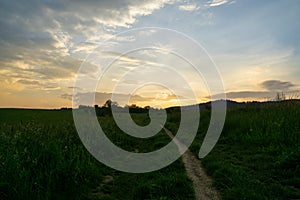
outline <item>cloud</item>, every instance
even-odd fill
[[[297,85],[290,82],[286,82],[278,80],[266,80],[259,84],[262,88],[267,90],[261,91],[237,91],[227,92],[225,96],[229,99],[240,100],[273,100],[275,99],[278,92],[282,92],[283,91],[286,95],[287,98],[294,98],[295,94],[299,94],[299,91],[295,89],[291,90],[289,89]],[[219,99],[223,96],[219,94],[215,94],[210,97],[211,96],[207,96],[206,98]]]
[[[101,51],[99,56],[105,56],[113,58],[117,59],[115,61],[117,62],[120,67],[131,69],[141,65],[148,66],[164,66],[164,64],[156,61],[157,62],[150,61],[149,57],[150,58],[154,58],[156,57],[154,53],[160,53],[167,54],[168,50],[155,48],[155,52],[154,50],[150,51],[145,50],[139,51],[139,55],[147,55],[148,59],[144,58],[140,58],[139,56],[131,56],[117,52],[107,51]],[[151,52],[151,56],[150,54]]]
[[[74,96],[72,94],[64,93],[65,94],[61,94],[60,98],[70,100],[72,100],[72,96]]]
[[[251,99],[269,99],[273,97],[275,97],[276,93],[275,92],[263,91],[238,91],[234,92],[227,92],[226,94],[226,98],[229,99],[246,99],[244,100]],[[211,96],[212,99],[219,99],[223,96],[222,95],[216,94]],[[210,97],[206,97],[209,98],[211,98]]]
[[[93,52],[94,49],[98,47],[98,44],[87,42],[82,42],[73,47],[71,51],[73,52],[71,53],[84,53],[85,55],[89,54]]]
[[[145,56],[149,58],[155,58],[158,56],[153,52],[155,51],[149,50],[140,50],[139,53],[140,55]]]
[[[58,90],[62,88],[56,83],[51,83],[47,82],[47,83],[34,80],[30,79],[21,79],[16,82],[16,83],[24,86],[24,88],[29,89],[36,89],[40,90],[49,91]]]
[[[0,70],[7,72],[0,75],[0,81],[15,82],[15,78],[28,79],[36,79],[33,81],[41,81],[46,84],[51,83],[55,80],[58,82],[64,79],[68,81],[73,78],[81,63],[85,56],[93,51],[99,43],[113,36],[116,27],[129,27],[138,20],[139,16],[149,15],[156,10],[160,9],[166,5],[176,3],[172,0],[143,0],[145,1],[133,0],[93,1],[95,0],[79,1],[63,0],[43,1],[29,0],[25,2],[21,1],[16,1],[2,0],[0,4]],[[134,38],[114,37],[113,42],[130,41]],[[136,62],[129,58],[122,57],[123,61]],[[19,84],[28,85],[21,81]]]
[[[52,85],[54,86],[49,85],[47,86],[43,86],[45,87],[40,88],[41,90],[50,91],[56,90],[60,90],[62,88],[59,86]]]
[[[22,84],[29,85],[41,85],[40,82],[32,80],[20,79],[22,80],[18,80],[17,82]]]
[[[208,2],[208,6],[211,7],[222,6],[220,5],[226,4],[230,4],[235,3],[235,0],[212,0]]]
[[[20,26],[33,31],[33,32],[39,29],[43,26],[43,22],[47,22],[48,26],[47,29],[58,28],[62,30],[66,30],[67,33],[72,32],[79,33],[82,31],[87,31],[87,28],[97,25],[102,25],[114,27],[127,27],[136,22],[138,16],[150,15],[154,11],[160,9],[166,5],[175,3],[175,0],[130,0],[96,1],[92,0],[82,1],[62,0],[44,1],[29,0],[25,2],[12,2],[7,0],[5,1],[1,1],[1,19],[12,19],[8,20],[10,24],[15,24],[19,22],[23,22],[25,26]],[[7,30],[7,32],[13,29],[13,26],[9,26],[12,28]],[[26,26],[32,24],[31,28]],[[15,31],[11,31],[15,34]]]
[[[137,80],[123,80],[122,83],[127,84],[131,84],[135,85],[139,83],[138,82]]]
[[[259,85],[262,87],[270,91],[286,91],[290,89],[291,87],[296,86],[292,83],[290,82],[285,82],[278,80],[268,80],[263,82]]]
[[[190,2],[186,4],[179,5],[178,8],[179,10],[191,12],[193,11],[202,10],[200,11],[204,13],[202,14],[208,14],[204,12],[203,11],[205,10],[211,7],[215,7],[227,4],[232,4],[236,2],[236,0],[208,0],[202,3],[196,2],[198,3],[190,3]]]
[[[199,8],[201,7],[197,6],[197,4],[189,4],[185,5],[181,5],[177,8],[179,8],[179,10],[186,11],[193,11],[201,9]]]
[[[240,101],[246,101],[257,100],[262,101],[271,100],[275,100],[278,93],[278,91],[235,91],[233,92],[227,92],[226,94],[226,98],[228,99]],[[299,98],[300,91],[298,90],[291,90],[284,92],[284,93],[287,99],[292,98]],[[211,99],[209,98],[216,100],[221,98],[223,96],[219,94],[215,94],[215,95],[204,97],[207,99]]]

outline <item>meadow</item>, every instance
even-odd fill
[[[250,104],[237,108],[228,108],[225,125],[220,138],[213,150],[201,161],[207,172],[214,180],[215,185],[221,193],[223,199],[300,199],[300,106],[299,101],[284,101],[268,104]],[[210,110],[202,110],[200,124],[196,138],[190,148],[193,153],[198,154],[203,139],[209,124],[210,114]],[[171,130],[176,131],[180,114],[179,112],[174,112],[169,114],[169,122],[166,126]]]
[[[184,172],[184,167],[180,159],[169,166],[156,172],[141,174],[135,174],[116,171],[102,164],[90,155],[81,142],[75,129],[72,118],[72,112],[69,110],[36,110],[14,109],[0,109],[0,199],[159,199],[163,200],[170,199],[194,199],[194,193],[191,182],[186,176]],[[127,150],[145,152],[153,150],[163,146],[170,141],[170,138],[162,132],[153,137],[142,141],[125,134],[116,126],[110,116],[99,117],[99,121],[103,129],[107,135],[114,143]],[[136,122],[142,125],[149,122],[145,113],[137,116],[133,116]]]
[[[195,199],[191,181],[187,178],[181,158],[167,167],[151,173],[135,174],[120,172],[107,167],[99,162],[88,153],[79,138],[73,123],[71,110],[36,110],[14,109],[0,109],[0,199],[162,199]],[[214,184],[221,194],[223,199],[300,199],[300,111],[299,102],[293,101],[285,101],[272,104],[246,104],[242,107],[228,109],[225,125],[219,141],[211,152],[201,161],[207,172],[214,179]],[[112,116],[101,116],[98,120],[107,136],[117,145],[129,151],[138,152],[148,152],[160,148],[170,142],[170,138],[162,131],[153,137],[145,139],[138,139],[127,135],[120,130],[114,122]],[[200,124],[196,138],[189,149],[197,155],[206,132],[210,119],[210,109],[202,109]],[[180,111],[175,110],[168,112],[167,122],[165,126],[175,134],[180,122]],[[145,125],[150,122],[145,113],[131,115],[137,124]]]

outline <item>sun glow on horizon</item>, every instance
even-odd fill
[[[266,101],[274,99],[278,92],[283,92],[290,98],[298,98],[300,91],[299,74],[300,51],[299,38],[300,26],[298,22],[300,5],[296,2],[262,2],[258,0],[199,1],[148,1],[134,2],[130,1],[68,2],[53,1],[49,2],[18,2],[18,6],[7,0],[1,3],[0,64],[0,107],[33,108],[49,108],[72,107],[72,98],[78,70],[85,62],[89,70],[85,73],[96,77],[102,61],[114,57],[119,58],[111,64],[112,70],[107,70],[96,91],[96,104],[101,105],[115,94],[120,105],[135,104],[143,107],[159,105],[163,107],[178,106],[180,98],[183,105],[198,103],[219,99],[219,91],[210,92],[206,82],[213,82],[212,77],[201,77],[186,60],[174,55],[185,47],[185,43],[170,35],[159,35],[157,30],[137,31],[137,35],[119,35],[121,33],[146,27],[159,27],[180,32],[203,46],[219,70],[222,77],[227,98],[237,101]],[[121,46],[128,49],[141,36],[145,38],[145,43],[152,44],[152,49],[135,49],[123,55]],[[177,80],[171,83],[172,88],[162,86],[149,86],[151,81],[167,79],[172,76]],[[185,80],[196,94],[193,102],[187,92],[189,88],[184,85]],[[201,70],[209,72],[206,61],[199,59]],[[176,71],[182,75],[186,80],[175,77],[176,73],[168,74],[167,70]],[[196,56],[195,48],[191,46],[184,52]],[[81,94],[91,92],[81,88]],[[100,48],[111,50],[109,51],[96,51]],[[287,15],[282,8],[290,9]],[[93,61],[89,60],[91,55],[96,56]],[[120,88],[115,88],[116,83],[120,84]],[[129,98],[129,102],[123,102]],[[282,16],[277,18],[278,13]]]

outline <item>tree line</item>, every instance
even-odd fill
[[[112,114],[112,110],[113,108],[119,112],[126,112],[128,108],[129,110],[129,112],[132,113],[148,113],[151,107],[149,106],[141,107],[135,104],[127,105],[126,105],[123,107],[118,104],[118,103],[113,101],[109,99],[101,106],[97,105],[94,105],[94,108],[90,106],[83,105],[79,105],[79,109],[95,109],[97,116],[111,116]]]

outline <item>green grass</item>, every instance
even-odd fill
[[[72,116],[72,112],[69,110],[50,110],[28,109],[0,109],[0,123],[2,124],[6,124],[17,125],[24,122],[33,122],[46,125],[52,125],[59,124],[63,125],[65,123],[73,123]]]
[[[225,125],[219,141],[210,154],[201,161],[209,174],[213,177],[216,186],[220,191],[223,199],[300,199],[300,108],[298,104],[291,102],[282,102],[272,105],[266,105],[248,106],[244,108],[228,109]],[[201,111],[201,118],[200,125],[197,136],[190,148],[197,155],[207,129],[210,117],[210,111]],[[178,125],[179,117],[169,118],[169,123],[174,130]]]
[[[74,126],[71,110],[40,110],[0,109],[0,199],[194,199],[194,195],[191,182],[186,176],[183,165],[180,159],[169,166],[156,172],[141,174],[133,174],[116,171],[101,164],[89,154],[80,141]],[[282,102],[272,105],[259,105],[236,109],[229,109],[227,115],[226,122],[220,139],[211,153],[201,161],[209,174],[213,177],[215,186],[220,190],[223,199],[300,199],[300,106],[291,102]],[[166,145],[171,139],[162,132],[148,139],[138,139],[127,135],[118,128],[111,117],[100,117],[99,121],[107,136],[117,145],[129,151],[148,152]],[[201,119],[197,136],[190,148],[197,155],[205,135],[210,118],[210,111],[205,110],[201,112]],[[180,112],[169,113],[166,126],[176,133],[180,120]],[[138,125],[147,125],[150,121],[145,114],[134,114],[132,117]],[[107,175],[112,181],[104,182]]]
[[[165,199],[194,199],[194,194],[191,181],[186,176],[183,165],[180,159],[169,166],[158,171],[144,174],[132,174],[117,171],[107,167],[100,163],[89,154],[82,144],[75,129],[72,119],[72,114],[70,110],[33,110],[11,109],[0,109],[0,199]],[[133,151],[145,152],[160,148],[171,140],[162,132],[152,138],[144,139],[137,139],[127,135],[120,130],[114,123],[111,117],[100,117],[99,120],[102,127],[108,137],[115,143],[121,147],[128,150]],[[149,121],[145,114],[132,116],[140,125],[146,125]],[[106,183],[105,179],[108,175],[112,180]]]

